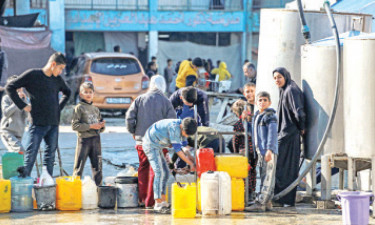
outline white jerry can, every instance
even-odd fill
[[[201,179],[201,203],[202,215],[225,215],[230,214],[232,210],[231,189],[231,178],[227,172],[217,172],[209,171],[202,174]]]
[[[82,182],[82,209],[94,209],[98,208],[98,200],[97,187],[94,181],[89,176],[85,176]]]

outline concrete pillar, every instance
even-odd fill
[[[158,51],[158,32],[154,26],[156,26],[153,24],[149,24],[149,29],[148,48],[148,61],[151,61],[151,57],[154,56],[156,56]],[[149,19],[156,15],[158,8],[158,1],[153,0],[149,0]]]
[[[149,61],[151,61],[151,57],[154,56],[156,56],[158,51],[158,31],[149,31],[148,50],[148,57]]]
[[[51,43],[51,47],[55,50],[60,52],[65,53],[65,9],[64,0],[49,0],[48,3],[49,14],[49,18],[48,25],[49,23],[49,28],[52,32]]]
[[[15,15],[20,15],[29,14],[30,12],[30,0],[17,0],[15,3],[15,11],[16,9]]]
[[[341,169],[340,167],[339,172],[339,189],[342,190],[344,189],[344,169]]]
[[[332,185],[331,180],[331,173],[330,160],[330,156],[328,155],[323,155],[321,158],[321,192],[322,200],[331,200],[331,189]]]

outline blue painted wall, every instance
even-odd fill
[[[244,15],[242,11],[230,12],[177,12],[159,11],[154,13],[150,16],[149,12],[141,11],[136,12],[124,11],[107,11],[85,10],[65,10],[66,25],[65,28],[70,31],[149,31],[152,25],[152,30],[165,31],[196,32],[242,32],[244,29]]]

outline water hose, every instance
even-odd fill
[[[310,43],[311,42],[310,37],[311,39],[310,30],[306,22],[304,15],[304,13],[302,5],[302,0],[297,0],[298,11],[299,13],[302,29],[302,33],[304,37],[306,44]]]
[[[287,194],[294,189],[307,174],[308,172],[316,162],[318,158],[321,154],[329,133],[332,127],[336,114],[339,97],[339,89],[341,81],[341,51],[338,31],[336,25],[335,21],[332,14],[329,1],[324,1],[324,7],[329,19],[333,35],[335,39],[336,45],[336,58],[337,62],[336,75],[336,84],[334,101],[333,105],[328,122],[321,141],[316,152],[311,161],[297,179],[285,189],[276,195],[274,196],[273,200],[278,200]],[[297,1],[300,2],[300,0]]]

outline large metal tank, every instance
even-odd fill
[[[362,158],[370,158],[375,157],[375,72],[375,34],[373,33],[369,35],[363,35],[347,39],[344,42],[344,54],[343,58],[344,62],[343,68],[344,72],[344,98],[345,140],[345,151],[349,157]]]
[[[323,137],[324,132],[326,128],[333,105],[335,95],[336,83],[336,70],[337,64],[335,39],[332,37],[301,46],[301,72],[302,88],[305,98],[305,108],[307,116],[306,126],[307,130],[304,140],[304,144],[305,158],[312,159]],[[342,83],[341,81],[340,90],[339,101],[334,122],[324,147],[322,155],[340,153],[344,153],[344,137],[343,104]],[[343,39],[354,35],[358,35],[359,32],[348,32],[350,33],[340,34],[341,47]]]
[[[281,66],[287,68],[290,72],[294,81],[300,86],[301,82],[300,74],[301,70],[301,58],[300,48],[305,42],[302,35],[299,15],[297,10],[281,9],[261,9],[260,26],[259,48],[258,65],[257,92],[262,91],[267,91],[271,94],[272,102],[272,107],[276,108],[278,103],[279,96],[278,89],[274,83],[272,73],[275,68]],[[372,16],[366,14],[344,13],[333,13],[340,34],[351,30],[354,24],[356,29],[363,32],[371,32]],[[305,17],[311,33],[311,40],[314,41],[328,37],[332,35],[331,27],[328,18],[324,12],[312,11],[305,11]]]

